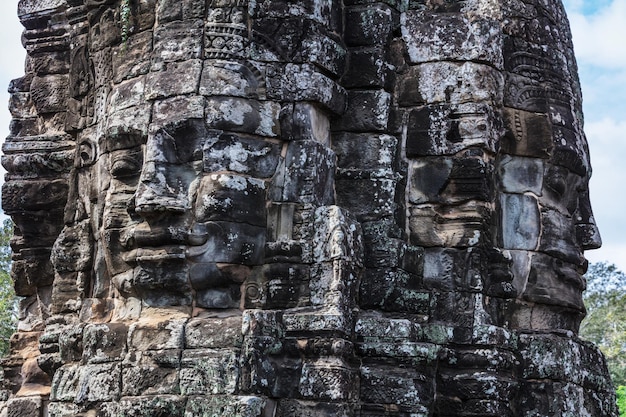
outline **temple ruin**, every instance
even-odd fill
[[[590,163],[582,122],[581,95],[568,21],[559,0],[23,0],[17,6],[27,53],[24,76],[10,83],[12,124],[1,161],[8,173],[2,191],[2,207],[15,223],[13,278],[21,300],[19,328],[11,341],[11,354],[2,361],[1,416],[23,417],[617,417],[614,391],[600,350],[576,336],[583,314],[585,251],[601,245],[589,201]]]

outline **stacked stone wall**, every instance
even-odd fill
[[[271,0],[21,0],[18,10],[28,54],[25,75],[10,85],[13,118],[2,161],[8,172],[3,189],[3,209],[15,220],[13,279],[21,300],[19,328],[5,360],[2,411],[11,416],[171,416],[290,417],[617,416],[613,389],[601,352],[576,336],[583,313],[585,251],[601,244],[588,199],[589,158],[582,126],[581,97],[567,21],[560,1],[471,0],[467,1]]]

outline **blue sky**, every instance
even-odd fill
[[[626,192],[620,188],[626,181],[626,97],[626,0],[564,0],[570,21],[583,92],[583,103],[585,118],[585,130],[590,147],[593,172],[590,186],[591,198],[595,216],[603,239],[602,249],[587,252],[586,256],[591,262],[607,260],[626,272]]]
[[[571,24],[584,98],[585,129],[590,146],[594,172],[591,183],[591,197],[595,215],[603,240],[603,248],[585,253],[591,262],[607,260],[626,272],[626,191],[620,188],[626,184],[626,84],[626,0],[564,0]],[[0,7],[0,54],[2,61],[0,68],[0,104],[8,102],[6,87],[11,79],[21,76],[23,72],[24,53],[20,44],[21,27],[16,16],[17,0],[2,0]],[[2,104],[0,108],[0,138],[7,137],[10,117],[6,107]]]

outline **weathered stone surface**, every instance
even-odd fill
[[[589,201],[590,162],[581,119],[581,96],[567,22],[560,1],[469,0],[465,1],[275,0],[21,0],[18,7],[28,56],[24,77],[10,83],[11,132],[3,147],[3,209],[15,222],[12,275],[20,301],[18,333],[11,339],[11,354],[3,360],[0,416],[107,417],[383,417],[444,417],[617,416],[613,390],[601,352],[575,335],[585,310],[582,303],[584,252],[601,244]]]

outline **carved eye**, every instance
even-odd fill
[[[140,150],[119,150],[121,151],[116,151],[111,154],[111,162],[110,173],[115,178],[124,178],[138,175],[141,171],[142,167],[142,154]]]

